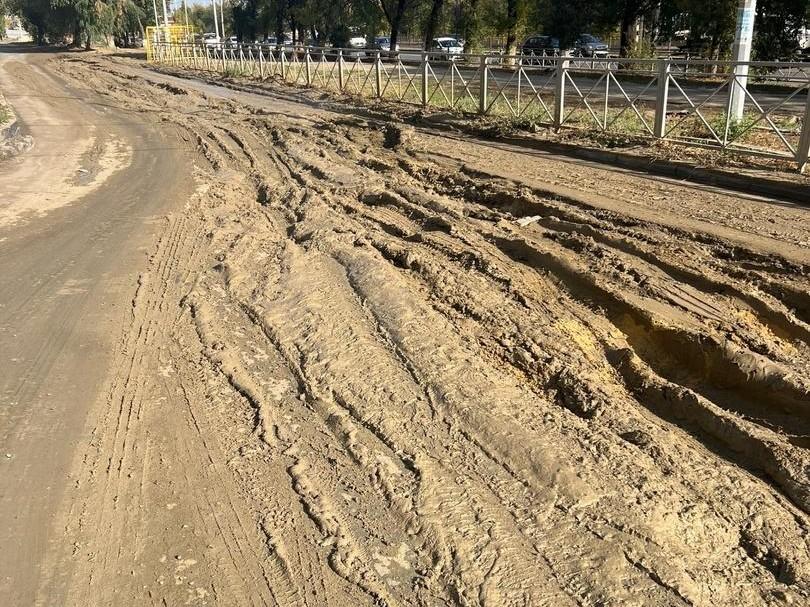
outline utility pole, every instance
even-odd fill
[[[163,0],[162,5],[163,3],[163,9],[164,25],[167,29],[169,24],[168,25],[167,6],[167,1]]]
[[[216,0],[211,0],[212,2],[214,21],[214,27],[215,33],[217,38],[221,37],[220,36],[217,13]]]
[[[756,0],[739,0],[735,40],[731,59],[736,62],[750,62],[755,17],[756,13]],[[736,81],[732,83],[730,93],[729,120],[740,121],[743,117],[749,69],[748,64],[734,66]]]
[[[224,8],[224,0],[220,0],[220,23],[222,31],[222,35],[223,43],[225,40],[225,35],[226,35],[225,31]]]

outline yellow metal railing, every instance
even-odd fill
[[[169,44],[190,43],[194,43],[194,27],[186,25],[170,25],[166,26],[148,26],[145,33],[144,44],[148,61],[153,61],[155,58],[155,46],[158,44]]]

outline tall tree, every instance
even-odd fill
[[[505,51],[507,55],[515,55],[517,48],[517,41],[519,14],[519,0],[507,0],[506,5],[506,40]]]
[[[660,5],[660,0],[614,0],[615,6],[607,8],[615,10],[620,19],[620,56],[625,57],[630,55],[635,25],[642,16],[649,15],[654,9]]]
[[[431,42],[436,34],[437,26],[441,17],[444,6],[444,0],[431,0],[431,9],[425,26],[424,37],[424,49],[429,50],[431,46]]]
[[[758,0],[757,13],[755,24],[754,53],[756,59],[765,61],[772,60],[786,60],[792,58],[799,45],[799,38],[801,31],[807,24],[810,17],[810,2],[806,0]]]
[[[734,37],[737,13],[738,0],[713,0],[709,3],[705,0],[680,0],[679,5],[688,14],[690,46],[702,49],[704,55],[712,59],[721,59],[730,52]]]
[[[390,27],[390,47],[393,52],[396,47],[403,22],[406,12],[411,6],[412,0],[377,0],[379,6],[385,17]]]

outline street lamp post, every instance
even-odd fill
[[[736,32],[732,56],[732,60],[736,62],[750,62],[756,7],[756,0],[740,0],[738,10]],[[735,80],[732,82],[730,92],[731,97],[729,107],[729,120],[739,121],[743,118],[749,67],[747,63],[738,64],[734,66]]]
[[[217,38],[219,38],[219,31],[218,18],[217,13],[216,0],[211,0],[213,9],[214,23],[214,27],[215,33]]]

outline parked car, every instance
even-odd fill
[[[452,38],[456,40],[462,47],[466,47],[466,40],[460,34],[454,33],[447,33],[449,34],[444,34],[442,37]]]
[[[457,59],[463,52],[464,48],[457,39],[449,37],[440,37],[432,40],[430,51],[436,53],[434,56],[444,60],[452,61]]]
[[[353,35],[345,42],[345,49],[350,49],[343,52],[344,57],[361,57],[365,55],[365,50],[367,46],[367,39],[363,36],[357,35]]]
[[[219,36],[215,33],[204,33],[202,36],[203,45],[204,44],[207,46],[215,46],[219,44],[220,40]]]
[[[521,54],[527,56],[554,56],[559,55],[560,49],[560,42],[558,38],[545,35],[534,35],[526,39],[521,48]]]
[[[587,57],[604,58],[608,56],[609,49],[608,45],[596,37],[589,34],[582,34],[576,39],[574,47],[574,54],[583,57]]]
[[[369,47],[369,51],[380,51],[384,53],[390,53],[392,49],[391,48],[391,41],[389,37],[385,36],[375,37],[372,43]],[[399,52],[400,48],[398,42],[394,48],[394,52]],[[375,54],[372,52],[365,53],[370,56],[372,56]]]

